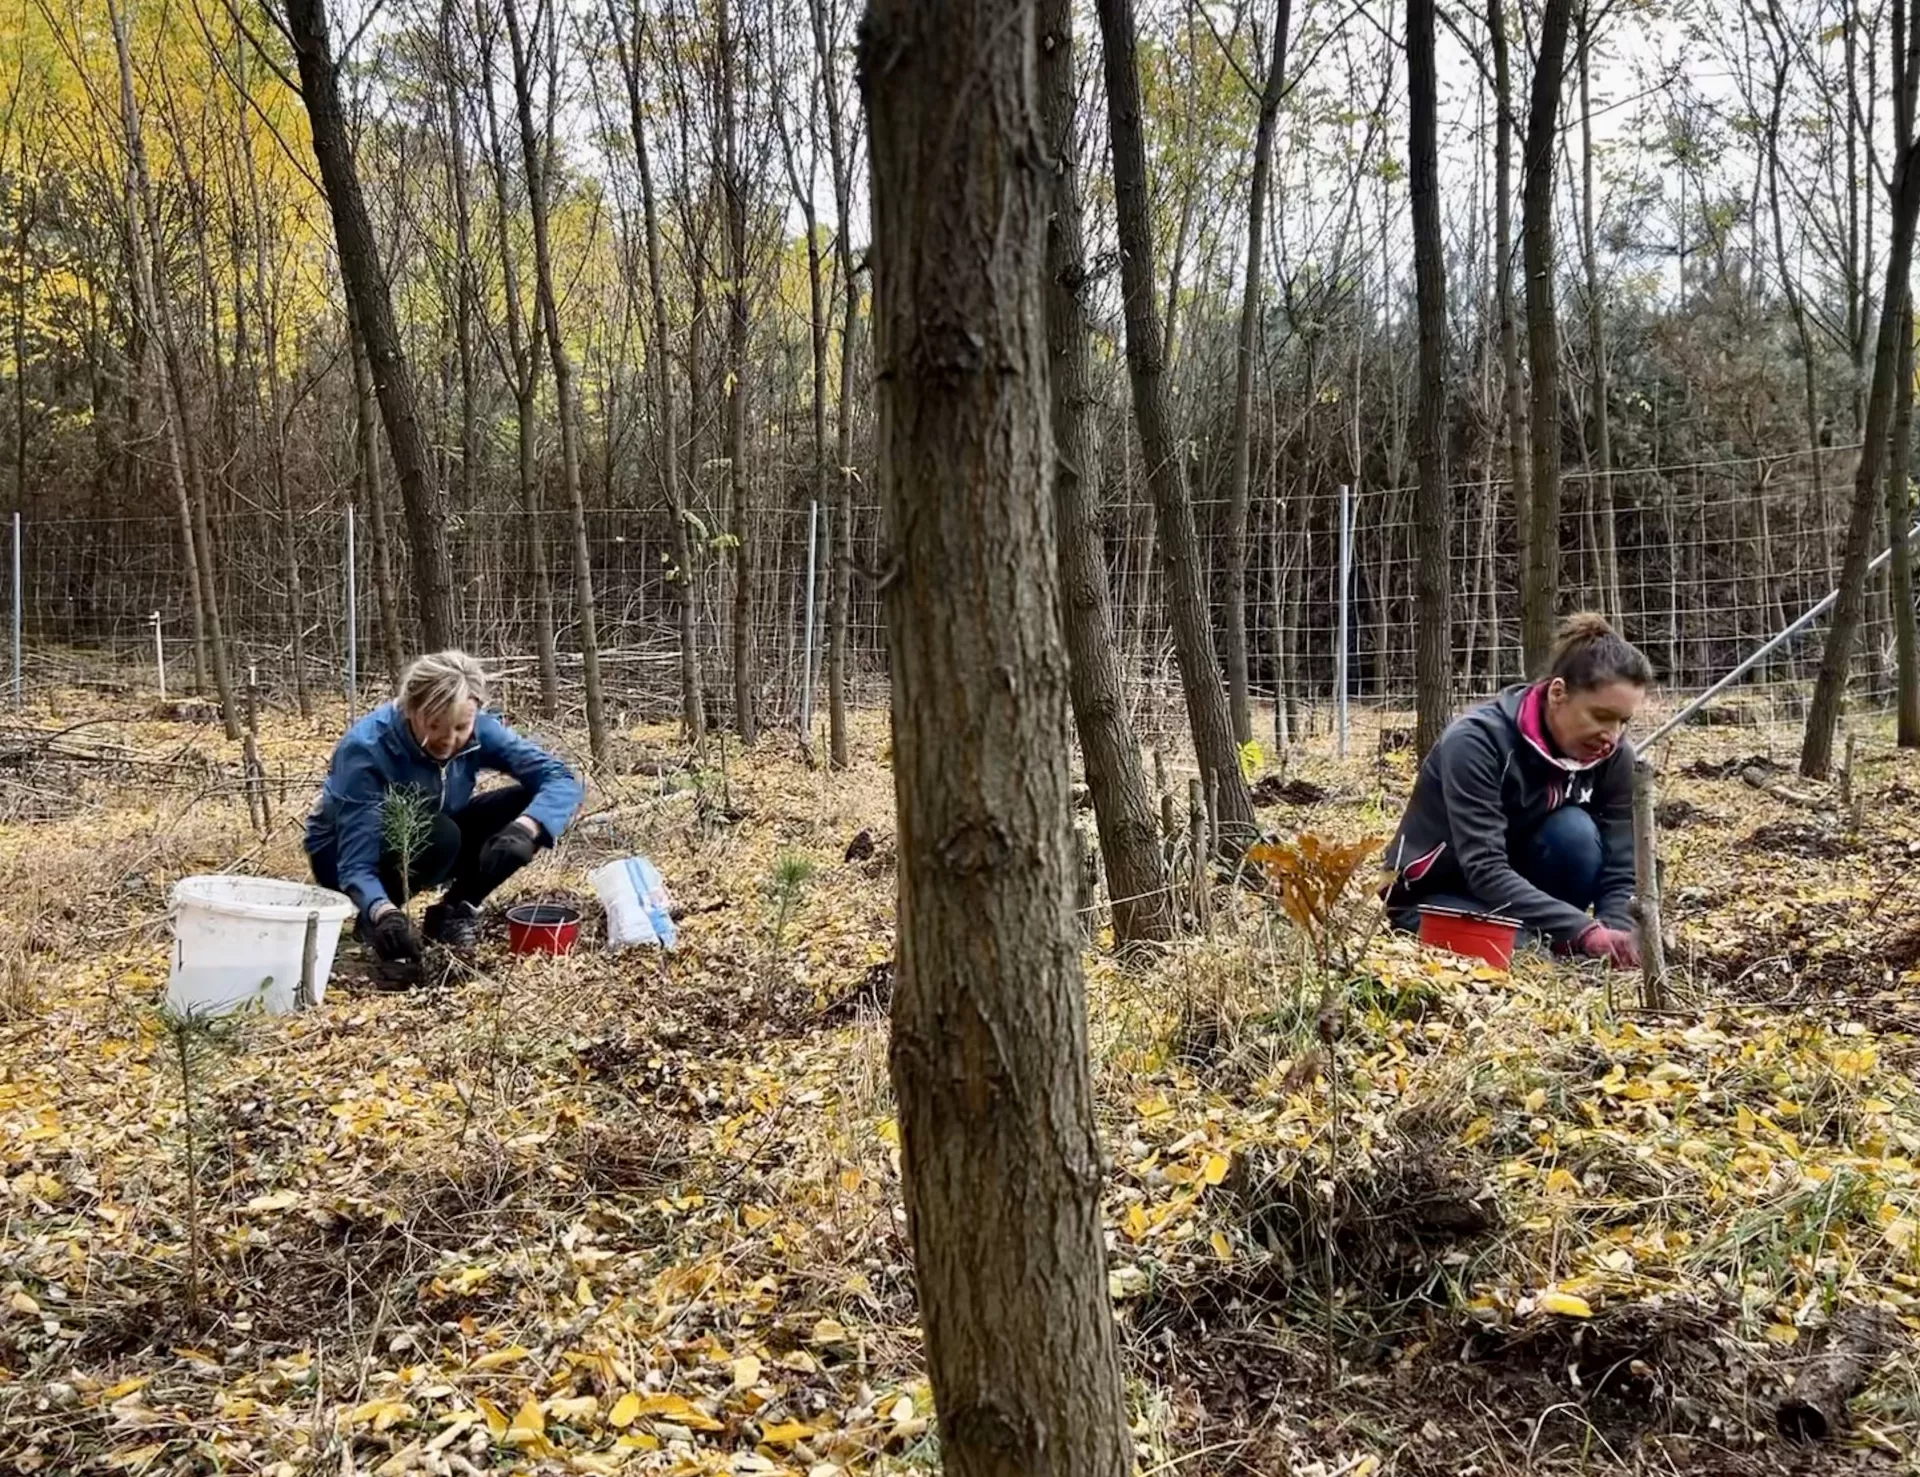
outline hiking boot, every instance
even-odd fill
[[[467,951],[477,947],[480,935],[480,910],[476,905],[458,900],[447,900],[432,905],[426,910],[424,921],[427,938],[454,950]]]

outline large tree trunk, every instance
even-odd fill
[[[1897,155],[1891,184],[1890,239],[1886,279],[1846,546],[1836,600],[1808,714],[1800,761],[1802,775],[1823,778],[1830,768],[1834,733],[1863,605],[1873,530],[1881,503],[1900,356],[1900,336],[1913,252],[1916,214],[1920,214],[1920,161],[1915,158],[1913,87],[1920,78],[1920,25],[1911,24],[1920,10],[1920,0],[1913,0],[1914,14],[1899,2],[1893,5]]]
[[[1248,510],[1251,475],[1251,426],[1254,362],[1262,296],[1265,216],[1278,111],[1283,95],[1283,75],[1288,43],[1291,0],[1276,0],[1269,63],[1260,95],[1249,202],[1248,232],[1242,301],[1236,348],[1236,376],[1231,439],[1231,469],[1228,489],[1226,651],[1230,714],[1236,741],[1243,745],[1252,739],[1246,624],[1246,571],[1248,548]]]
[[[871,121],[880,487],[899,572],[887,589],[899,851],[899,945],[890,1068],[901,1121],[904,1194],[943,1459],[947,1477],[1126,1477],[1132,1462],[1103,1253],[1101,1149],[1094,1114],[1070,875],[1068,664],[1059,633],[1046,355],[1040,294],[1049,183],[1040,166],[1033,0],[873,0],[861,29],[859,64]]]
[[[451,646],[457,639],[451,568],[445,537],[445,508],[434,478],[431,452],[418,409],[413,379],[397,328],[388,289],[349,142],[323,0],[286,0],[289,31],[296,54],[314,151],[334,226],[343,285],[354,301],[400,488],[412,561],[411,573],[423,641],[430,650]]]
[[[1045,298],[1054,440],[1054,500],[1058,530],[1063,629],[1070,658],[1071,697],[1108,878],[1116,942],[1165,939],[1172,934],[1173,918],[1156,823],[1122,689],[1119,652],[1111,615],[1108,574],[1094,508],[1095,450],[1090,410],[1088,315],[1083,295],[1087,287],[1074,125],[1076,93],[1071,0],[1040,0],[1040,100],[1046,131],[1046,146],[1057,173],[1048,224]]]
[[[1508,43],[1503,0],[1488,0],[1488,27],[1494,66],[1496,127],[1495,131],[1496,301],[1505,403],[1505,450],[1515,522],[1521,582],[1524,588],[1533,543],[1526,396],[1514,309],[1512,201],[1513,112]],[[1530,671],[1532,658],[1523,651],[1523,663]]]
[[[1910,481],[1914,395],[1913,315],[1910,291],[1902,316],[1890,463],[1887,472],[1887,515],[1891,542],[1890,581],[1897,661],[1896,743],[1902,748],[1920,748],[1920,641],[1916,636],[1912,555],[1909,533],[1913,515]]]
[[[192,569],[196,610],[203,611],[210,661],[228,740],[239,740],[241,732],[221,620],[205,490],[188,394],[188,381],[164,269],[158,258],[161,229],[142,132],[124,15],[110,0],[109,16],[118,62],[122,119],[131,166],[130,214],[137,295],[152,313],[162,349],[163,384],[170,462],[188,559]]]
[[[1419,388],[1416,433],[1419,482],[1415,518],[1419,547],[1416,563],[1416,750],[1422,758],[1436,744],[1451,718],[1452,637],[1450,575],[1451,511],[1446,474],[1446,277],[1441,236],[1437,142],[1437,84],[1435,58],[1435,0],[1408,0],[1406,20],[1410,118],[1410,178],[1418,325]]]
[[[576,582],[575,603],[582,652],[584,697],[590,748],[595,763],[605,765],[609,756],[600,668],[593,575],[581,481],[577,401],[572,364],[560,323],[550,241],[547,169],[532,115],[533,87],[528,44],[519,19],[516,0],[503,0],[513,65],[514,85],[535,250],[536,288],[555,385],[562,458],[562,476],[571,514]]]
[[[610,15],[628,96],[630,123],[642,193],[651,313],[651,340],[647,347],[647,368],[654,392],[662,495],[669,522],[669,545],[674,566],[669,580],[676,592],[682,724],[686,741],[696,749],[705,744],[706,724],[697,636],[697,604],[693,584],[693,554],[681,481],[673,403],[671,362],[667,347],[669,327],[660,225],[640,82],[644,11],[635,3],[631,44],[616,0],[611,0]]]
[[[1572,0],[1546,0],[1532,86],[1523,162],[1523,254],[1531,400],[1532,444],[1530,537],[1522,589],[1523,648],[1530,675],[1543,669],[1551,643],[1559,591],[1560,549],[1559,545],[1561,426],[1559,403],[1559,341],[1554,288],[1553,179],[1558,119]]]
[[[1147,196],[1145,154],[1132,0],[1099,0],[1098,12],[1104,50],[1129,371],[1149,490],[1153,501],[1175,647],[1194,742],[1207,793],[1216,796],[1215,835],[1222,853],[1237,856],[1258,834],[1215,658],[1200,575],[1200,554],[1182,461],[1168,421],[1162,357],[1164,346],[1154,296],[1152,235]]]

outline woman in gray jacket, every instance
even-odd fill
[[[1544,680],[1512,687],[1454,721],[1426,757],[1386,862],[1396,875],[1387,899],[1396,926],[1417,930],[1420,904],[1514,919],[1560,952],[1604,958],[1623,968],[1638,963],[1637,940],[1628,914],[1634,882],[1631,794],[1632,749],[1624,734],[1653,680],[1652,665],[1599,614],[1571,615],[1560,628]]]

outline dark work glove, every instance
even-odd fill
[[[1632,931],[1612,928],[1602,923],[1596,923],[1582,934],[1578,944],[1580,952],[1590,957],[1607,960],[1616,968],[1632,968],[1640,966],[1640,957],[1637,936]]]
[[[536,849],[536,840],[520,823],[514,822],[482,843],[478,858],[478,873],[491,885],[496,885],[532,862]]]
[[[370,927],[370,942],[374,951],[382,960],[390,962],[417,959],[423,948],[419,935],[408,915],[397,907],[381,915]]]

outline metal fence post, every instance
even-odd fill
[[[157,677],[160,701],[164,704],[167,700],[166,675],[161,611],[156,610],[149,616],[153,629]]]
[[[347,653],[346,692],[350,721],[357,713],[358,675],[357,592],[357,566],[355,546],[355,512],[350,504],[346,512],[345,545],[345,577],[346,593],[345,612]]]
[[[812,735],[811,729],[813,668],[812,661],[815,615],[814,609],[819,505],[816,499],[809,502],[809,541],[807,555],[802,654],[802,685],[800,709],[800,727],[803,740],[810,744]]]
[[[1348,685],[1349,612],[1352,526],[1351,487],[1342,483],[1339,487],[1338,570],[1336,686],[1337,755],[1345,759],[1348,749]]]

